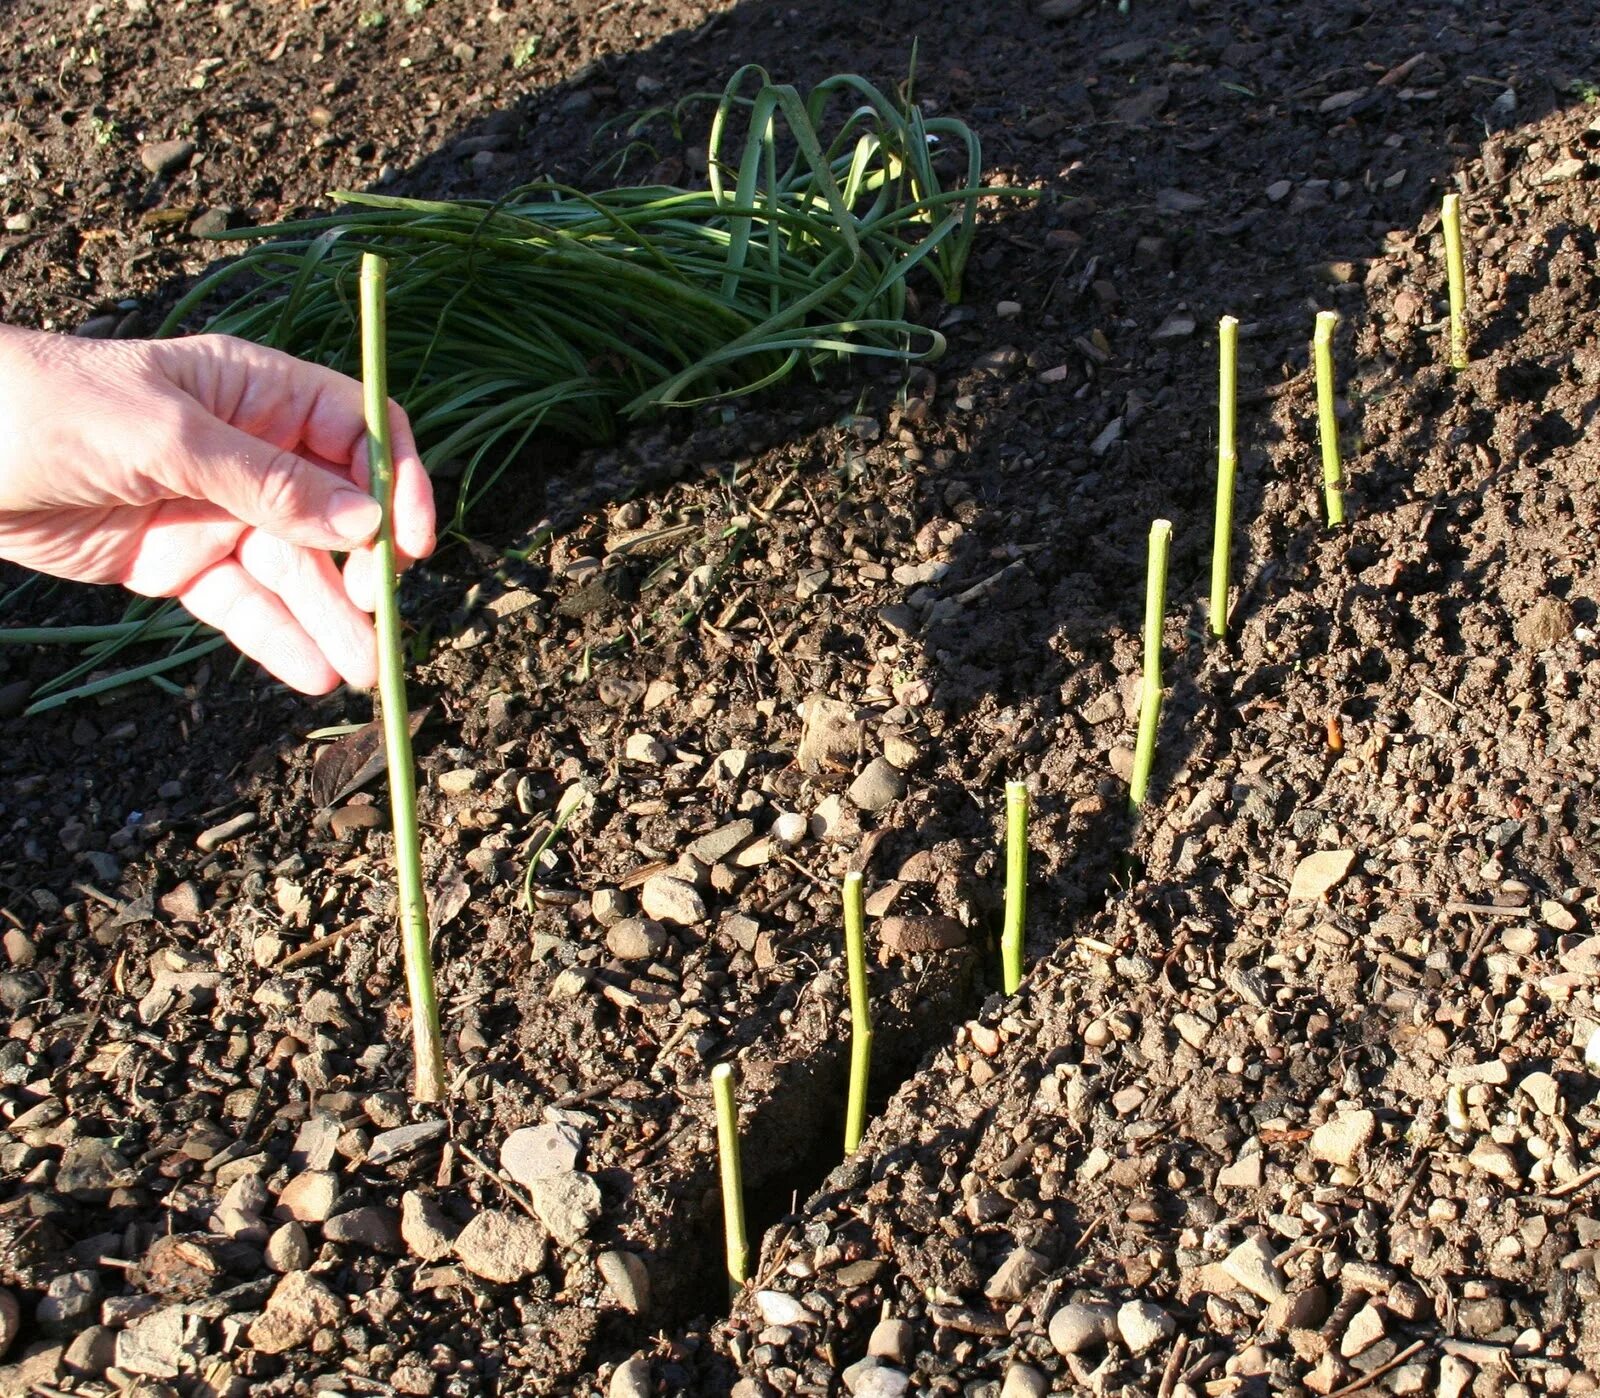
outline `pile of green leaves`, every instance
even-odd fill
[[[957,300],[974,229],[981,166],[978,140],[959,120],[931,119],[854,75],[834,76],[803,97],[753,65],[738,70],[719,99],[710,132],[708,188],[624,187],[590,194],[546,181],[522,187],[493,203],[427,201],[345,192],[341,213],[237,233],[253,246],[197,285],[167,320],[168,333],[221,293],[233,297],[207,327],[265,343],[354,374],[360,365],[354,304],[360,255],[374,251],[389,262],[390,386],[411,417],[429,468],[451,461],[463,469],[456,524],[538,432],[588,443],[608,440],[624,418],[753,392],[844,355],[929,359],[943,351],[941,336],[907,319],[907,276],[922,267],[948,302]]]

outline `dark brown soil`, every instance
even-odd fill
[[[409,580],[427,860],[453,1085],[442,1131],[397,1157],[380,1133],[442,1116],[413,1106],[381,780],[319,805],[316,730],[371,718],[364,694],[305,702],[225,664],[52,714],[3,720],[0,1123],[0,1392],[551,1393],[929,1394],[1355,1392],[1588,1393],[1600,1374],[1600,1102],[1583,1050],[1599,1025],[1595,529],[1600,515],[1597,23],[1587,4],[1102,5],[566,4],[18,3],[0,75],[0,313],[13,322],[107,335],[145,332],[219,250],[195,231],[279,219],[344,186],[482,197],[529,178],[695,180],[707,110],[630,148],[605,122],[721,83],[743,61],[802,84],[845,70],[894,84],[917,46],[917,97],[979,131],[989,180],[1039,193],[986,207],[964,305],[923,304],[952,347],[928,372],[795,383],[748,406],[664,419],[605,449],[551,448]],[[529,1276],[499,1285],[393,1231],[407,1191],[435,1201],[451,1225],[530,1204],[494,1172],[508,1134],[538,1123],[571,1127],[600,1204]],[[858,1155],[840,1163],[848,1016],[836,886],[862,868],[874,917],[875,1122]],[[1147,529],[1173,520],[1166,709],[1153,797],[1137,825],[1126,814]],[[1207,639],[1218,315],[1242,320],[1237,580],[1228,642]],[[760,1280],[727,1313],[708,1072],[738,1064]],[[1323,527],[1308,349],[1314,311],[1337,308],[1351,525]],[[1033,794],[1028,982],[998,994],[1002,784],[1011,776]],[[1439,196],[1463,193],[1474,364],[1447,370]],[[283,1270],[327,1289],[282,1354],[254,1326]],[[34,587],[7,605],[7,623],[115,615],[119,598]],[[661,926],[630,923],[650,875],[695,882],[706,914]],[[836,768],[801,762],[802,709],[832,699],[853,753]],[[312,1168],[334,1177],[333,1217],[282,1232],[285,1186]],[[13,711],[64,656],[0,647],[0,687]],[[880,752],[900,768],[903,794],[868,813],[847,793]],[[589,799],[544,851],[523,904],[523,875],[574,787]],[[151,175],[141,152],[178,138],[196,150],[173,174]],[[1306,858],[1333,851],[1334,883],[1299,897]],[[923,914],[961,946],[915,950]],[[808,818],[797,844],[767,838],[783,813]],[[630,1294],[620,1253],[643,1261],[649,1295]]]

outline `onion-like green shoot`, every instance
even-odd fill
[[[1332,340],[1339,321],[1338,313],[1331,311],[1322,311],[1317,313],[1313,345],[1319,429],[1327,523],[1330,528],[1341,527],[1345,521],[1338,425],[1335,403],[1335,377]]]
[[[1220,318],[1218,336],[1220,377],[1219,403],[1218,462],[1210,605],[1210,624],[1213,635],[1219,639],[1226,635],[1229,594],[1231,541],[1236,485],[1237,318],[1225,315]]]
[[[736,1296],[749,1277],[749,1246],[745,1224],[738,1111],[735,1095],[734,1069],[729,1063],[713,1066],[710,1076],[716,1110],[719,1162],[724,1215],[726,1270],[731,1295]]]
[[[398,607],[393,511],[394,473],[389,425],[389,400],[386,362],[385,263],[379,256],[365,254],[360,268],[360,330],[364,411],[368,442],[371,491],[383,510],[374,546],[377,588],[375,619],[379,667],[378,695],[382,715],[391,801],[400,926],[411,1013],[415,1061],[413,1095],[420,1102],[440,1102],[445,1092],[443,1053],[431,954],[429,913],[422,875],[415,774],[408,721],[403,642]]]
[[[873,1032],[865,950],[863,876],[860,871],[850,871],[845,877],[842,890],[844,931],[849,981],[852,1038],[844,1146],[846,1155],[855,1153],[865,1130],[873,1039]]]
[[[1162,643],[1165,618],[1169,544],[1172,523],[1166,519],[1158,519],[1152,522],[1149,536],[1144,641],[1144,654],[1138,729],[1130,792],[1131,808],[1138,813],[1147,797],[1156,748],[1163,694],[1162,661]]]
[[[1441,216],[1446,258],[1449,306],[1449,347],[1451,367],[1456,370],[1467,369],[1469,362],[1467,346],[1465,278],[1459,194],[1453,192],[1443,195]]]
[[[1029,797],[1026,782],[1007,781],[1005,789],[1007,845],[1004,921],[1001,942],[1003,989],[1008,996],[1019,989],[1024,972],[1024,961],[1028,860]]]
[[[913,361],[938,357],[944,337],[908,319],[908,277],[919,268],[948,302],[959,298],[980,195],[1012,192],[982,188],[978,140],[963,122],[929,119],[852,74],[829,78],[804,97],[749,65],[736,72],[719,101],[708,144],[709,188],[627,187],[590,194],[547,181],[525,186],[492,203],[428,201],[343,192],[343,212],[230,234],[253,245],[197,285],[161,327],[167,334],[219,294],[230,299],[207,327],[264,342],[350,373],[357,363],[347,309],[361,253],[372,250],[389,261],[390,375],[431,470],[452,462],[462,468],[455,527],[502,471],[533,454],[543,433],[591,444],[611,438],[622,423],[663,409],[747,394],[849,355]]]

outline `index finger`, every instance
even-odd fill
[[[397,553],[402,556],[402,566],[430,554],[435,546],[436,512],[431,482],[416,447],[408,419],[398,404],[389,400],[389,430],[394,486],[392,509],[394,536]],[[369,461],[370,439],[364,437],[357,447],[351,469],[353,478],[363,489],[372,490]]]

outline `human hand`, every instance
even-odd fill
[[[360,385],[342,374],[230,336],[208,335],[165,341],[93,341],[0,327],[0,557],[55,576],[96,583],[116,583],[147,596],[174,597],[284,682],[309,693],[325,693],[341,680],[365,688],[376,683],[374,539],[381,509],[367,491],[366,437]],[[390,402],[396,553],[402,567],[432,551],[435,525],[433,495],[402,409]],[[342,582],[329,550],[349,551]]]

